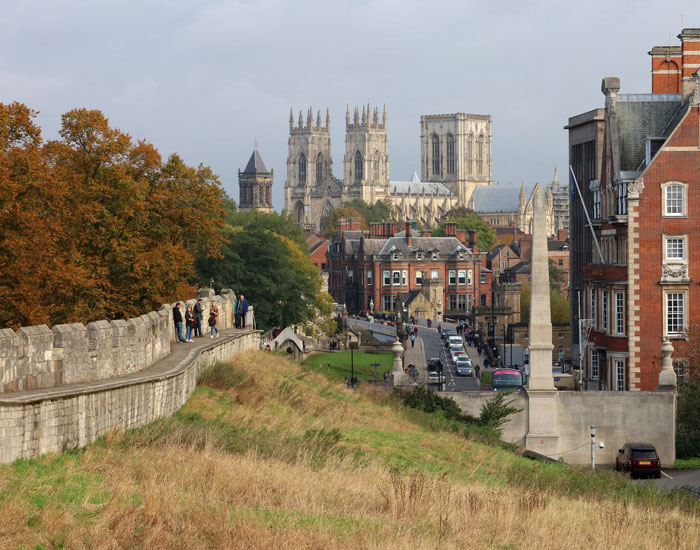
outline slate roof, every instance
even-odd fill
[[[547,241],[548,247],[548,251],[568,250],[568,241],[550,240]]]
[[[250,173],[269,173],[256,147],[255,148],[243,172],[247,174]]]
[[[499,253],[502,249],[508,248],[512,251],[515,256],[520,256],[511,245],[507,244],[499,244],[490,252],[486,255],[487,260],[493,260]]]
[[[616,103],[616,112],[618,124],[618,142],[620,158],[619,171],[633,171],[640,170],[645,161],[645,145],[644,138],[649,137],[661,137],[670,127],[669,123],[679,109],[682,97],[678,94],[619,94]]]
[[[476,212],[482,213],[495,212],[517,212],[518,210],[521,185],[499,185],[495,184],[490,186],[477,186],[470,201],[470,207]],[[536,183],[524,184],[526,196],[529,198],[535,187]]]
[[[530,263],[522,261],[504,270],[504,273],[508,272],[509,273],[530,273]]]

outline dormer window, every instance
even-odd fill
[[[432,260],[438,260],[438,254],[437,252],[433,252],[432,255]]]
[[[420,252],[416,252],[416,259],[418,260],[422,260],[423,258],[423,254]]]
[[[393,256],[393,260],[395,261],[399,260],[399,255],[398,253],[394,253]]]
[[[462,261],[464,260],[464,253],[460,253],[459,256],[459,260]]]

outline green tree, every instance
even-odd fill
[[[500,433],[503,424],[507,421],[509,416],[523,410],[512,406],[513,400],[506,401],[506,396],[511,392],[497,392],[493,398],[487,400],[482,407],[480,412],[479,423],[484,426],[490,427],[496,430]]]
[[[259,212],[243,213],[237,212],[229,220],[239,225],[226,225],[223,231],[226,243],[220,250],[220,259],[202,255],[196,263],[199,281],[206,286],[213,277],[217,289],[230,286],[237,294],[244,294],[255,309],[256,322],[262,329],[303,323],[312,320],[319,312],[324,315],[330,314],[329,304],[321,290],[321,277],[308,255],[308,248],[300,230],[287,216]]]
[[[360,199],[354,199],[354,200],[344,204],[344,207],[353,208],[358,211],[367,223],[374,222],[390,221],[394,220],[394,215],[392,206],[387,201],[381,200],[371,205]]]
[[[565,324],[569,322],[569,302],[559,291],[557,287],[550,286],[550,310],[551,322],[555,324]],[[520,321],[524,323],[529,323],[530,315],[530,282],[521,282],[521,288],[520,311]]]
[[[435,236],[445,236],[445,223],[450,222],[455,222],[458,228],[468,231],[475,230],[477,244],[482,248],[490,251],[496,245],[497,239],[495,230],[472,210],[462,208],[451,210],[437,228],[431,233]]]
[[[360,218],[362,229],[367,229],[368,227],[367,221],[361,211],[356,208],[344,206],[344,207],[333,209],[323,220],[321,228],[323,235],[329,240],[336,236],[338,220],[351,217]]]

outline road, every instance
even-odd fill
[[[455,367],[450,361],[436,328],[436,324],[433,324],[433,328],[428,328],[423,324],[419,324],[418,329],[418,335],[423,341],[426,357],[426,361],[431,358],[438,357],[442,360],[444,367],[445,382],[444,391],[451,391],[459,392],[468,391],[479,391],[479,385],[477,381],[473,376],[469,377],[459,376],[456,375]],[[478,356],[476,348],[471,348],[465,345],[465,349],[472,360],[473,364],[478,365],[483,369],[482,357]],[[456,325],[448,323],[443,323],[441,327],[454,329]]]

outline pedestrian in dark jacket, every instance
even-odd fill
[[[196,326],[196,322],[192,308],[193,307],[188,305],[186,309],[185,318],[186,332],[186,336],[185,338],[187,342],[193,342],[192,336]]]
[[[178,342],[184,343],[185,339],[183,338],[182,333],[183,318],[180,309],[180,305],[179,301],[173,309],[173,315],[174,321]]]
[[[246,316],[249,307],[248,303],[243,294],[241,294],[235,304],[235,312],[236,328],[245,328],[246,320]]]
[[[202,335],[203,313],[203,309],[202,300],[203,299],[199,298],[196,303],[193,310],[195,319],[195,326],[194,337],[201,337]]]

